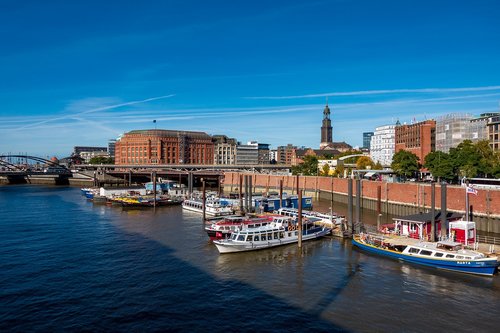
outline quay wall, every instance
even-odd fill
[[[17,184],[22,184],[45,185],[68,185],[69,183],[68,177],[49,176],[40,175],[36,176],[16,176],[14,177],[0,176],[0,185]]]
[[[333,194],[333,201],[347,203],[348,180],[344,178],[339,178],[315,176],[291,176],[241,173],[233,172],[226,172],[224,179],[224,191],[233,192],[239,189],[239,174],[251,175],[253,188],[255,192],[261,191],[265,193],[271,191],[279,191],[279,181],[283,180],[283,190],[290,194],[295,194],[297,186],[306,194],[318,198],[331,200]],[[392,183],[377,181],[361,180],[361,207],[377,211],[377,195],[379,186],[381,193],[380,203],[381,213],[397,215],[405,215],[430,210],[431,204],[431,185],[426,183]],[[476,222],[478,230],[487,232],[500,233],[500,191],[478,189],[478,196],[470,194],[469,199],[472,219]],[[447,185],[447,210],[465,214],[465,188],[459,186]],[[441,186],[436,183],[435,198],[436,211],[441,209]],[[355,206],[356,186],[357,182],[353,181],[353,203]]]

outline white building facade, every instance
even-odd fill
[[[395,152],[395,129],[396,125],[385,125],[376,128],[370,142],[370,158],[376,163],[378,162],[384,166],[388,166],[392,163],[392,159]]]
[[[236,165],[256,165],[259,163],[258,144],[256,141],[250,141],[246,145],[238,144],[236,147]]]

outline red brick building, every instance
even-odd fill
[[[203,132],[182,131],[168,130],[158,130],[134,130],[127,133],[117,140],[115,148],[115,165],[126,165],[135,164],[139,165],[150,164],[213,164],[214,152],[214,146],[211,136]]]
[[[421,163],[423,164],[425,158],[430,152],[435,151],[435,136],[436,124],[435,120],[428,120],[410,125],[400,125],[395,127],[395,153],[401,150],[405,150],[413,153],[419,157]]]

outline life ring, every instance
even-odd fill
[[[289,227],[289,231],[294,231],[295,229],[295,225],[294,227],[293,225]]]

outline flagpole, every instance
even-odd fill
[[[465,206],[466,210],[466,221],[469,221],[469,198],[468,187],[468,183],[465,189],[465,198],[466,208]]]

